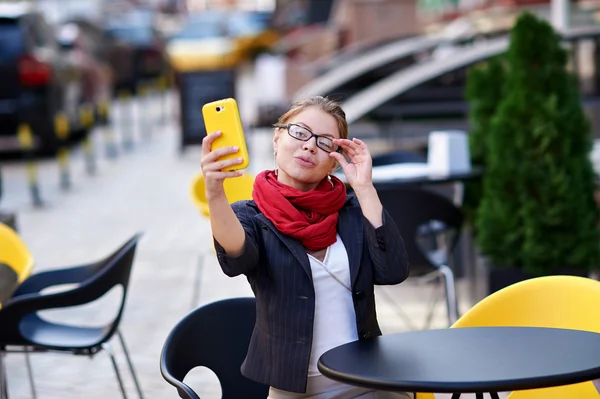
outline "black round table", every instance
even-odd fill
[[[492,393],[495,398],[498,392],[549,387],[572,384],[600,378],[600,334],[575,330],[527,327],[475,327],[417,331],[387,335],[349,343],[328,351],[319,358],[318,367],[322,374],[331,379],[358,386],[387,391],[454,393],[453,398],[458,398],[461,393]]]

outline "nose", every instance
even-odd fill
[[[315,137],[311,137],[308,141],[304,142],[302,149],[305,150],[309,151],[314,154],[315,153],[317,149],[316,142],[317,138]]]

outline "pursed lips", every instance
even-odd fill
[[[306,157],[300,156],[294,158],[302,165],[309,166],[313,166],[316,164],[312,160]]]

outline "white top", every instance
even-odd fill
[[[315,295],[315,309],[311,355],[309,365],[308,376],[320,375],[317,366],[318,359],[325,352],[335,347],[349,342],[358,340],[354,307],[351,291],[351,282],[348,256],[340,236],[336,234],[336,242],[327,249],[323,262],[308,254],[311,268]]]

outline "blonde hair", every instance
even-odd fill
[[[320,96],[314,96],[296,101],[290,107],[279,119],[275,125],[285,125],[291,118],[308,108],[315,107],[327,113],[335,118],[337,122],[340,138],[344,139],[348,139],[348,125],[346,119],[346,114],[337,101]]]

